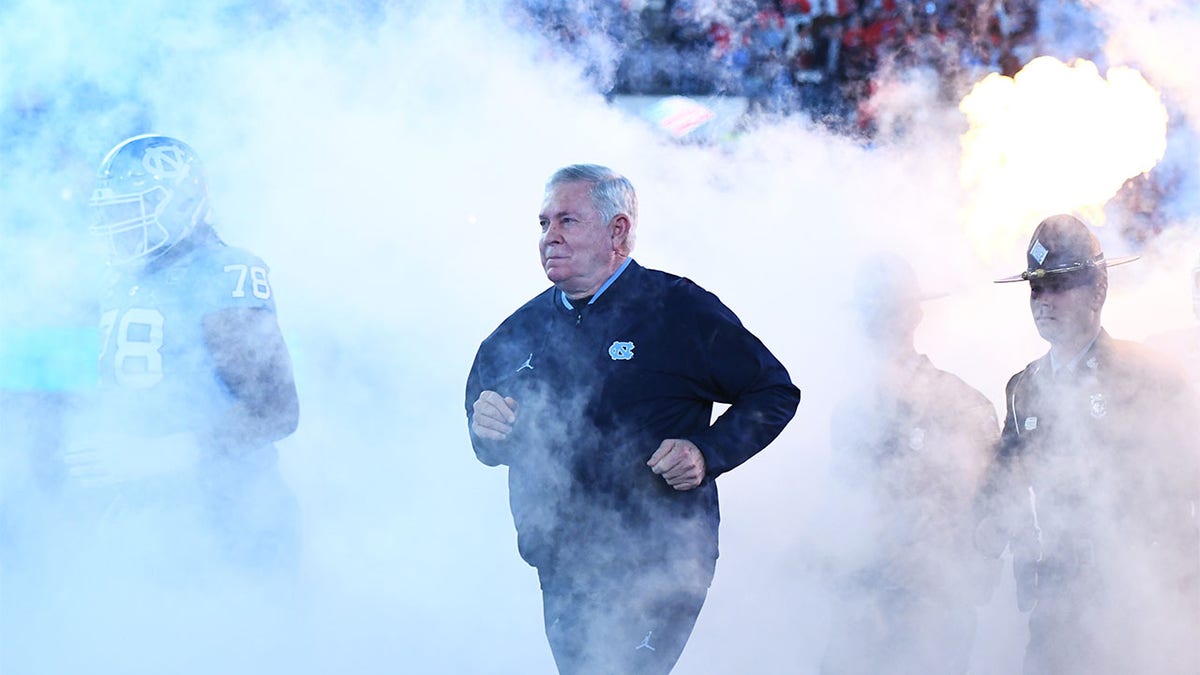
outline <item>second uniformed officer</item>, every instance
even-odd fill
[[[869,505],[867,518],[859,524],[872,546],[839,569],[828,644],[820,667],[824,675],[920,673],[925,675],[962,674],[968,670],[976,626],[975,604],[990,596],[1000,562],[986,560],[971,547],[972,504],[1000,433],[993,403],[959,377],[936,367],[929,357],[917,351],[913,337],[923,317],[922,302],[932,297],[921,290],[915,270],[899,255],[885,254],[870,257],[860,267],[854,283],[855,308],[865,340],[860,354],[866,373],[853,383],[850,395],[836,406],[831,422],[832,465],[849,488],[864,492]]]

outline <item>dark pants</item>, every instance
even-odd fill
[[[259,449],[238,460],[209,460],[203,467],[200,479],[207,526],[214,531],[221,556],[231,565],[243,572],[274,577],[294,572],[298,564],[301,545],[300,519],[298,505],[290,487],[285,483],[277,465],[277,453],[273,447]]]
[[[834,602],[831,620],[830,637],[820,668],[823,675],[960,675],[968,672],[976,625],[975,608],[962,597],[948,597],[943,593],[919,593],[903,589],[854,585],[847,588]]]
[[[713,561],[689,561],[650,569],[639,569],[634,573],[598,582],[594,580],[581,584],[570,578],[542,573],[544,614],[547,637],[561,675],[607,674],[656,675],[669,673],[682,653],[705,599],[713,574]]]
[[[1037,603],[1029,617],[1029,637],[1024,664],[1024,675],[1124,675],[1128,673],[1153,673],[1157,675],[1193,675],[1200,672],[1200,647],[1197,642],[1200,619],[1197,615],[1194,589],[1186,590],[1162,581],[1162,575],[1148,576],[1144,567],[1129,565],[1129,569],[1109,569],[1103,577],[1082,574],[1075,576],[1049,574],[1039,582]]]

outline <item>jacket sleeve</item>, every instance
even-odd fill
[[[483,364],[488,344],[486,340],[477,353],[468,376],[465,394],[465,406],[467,419],[468,433],[477,458],[483,463],[489,466],[496,466],[500,464],[508,464],[510,460],[510,453],[509,444],[505,441],[496,441],[479,438],[471,430],[473,411],[473,405],[483,391],[488,389],[483,372],[485,368]]]
[[[699,371],[697,377],[698,394],[708,400],[730,404],[729,408],[706,430],[689,438],[704,453],[709,477],[715,477],[736,467],[764,448],[779,435],[795,414],[801,395],[784,366],[759,340],[742,325],[738,318],[713,295],[700,291],[691,308]]]

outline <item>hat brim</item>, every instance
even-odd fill
[[[1104,267],[1113,267],[1135,261],[1141,257],[1137,255],[1126,256],[1109,259],[1104,259]],[[1015,275],[994,280],[994,283],[1009,283],[1027,281],[1029,280],[1029,270]],[[1074,272],[1079,270],[1064,270],[1055,272],[1049,272],[1049,274],[1064,273]]]
[[[945,298],[950,296],[950,292],[921,292],[915,295],[889,296],[882,294],[860,298],[853,298],[848,301],[848,306],[861,307],[871,305],[893,305],[907,303],[920,304],[929,301]]]

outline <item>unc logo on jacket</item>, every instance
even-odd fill
[[[633,351],[635,346],[633,342],[625,341],[614,341],[608,351],[610,357],[615,361],[623,360],[626,361],[633,359]]]

